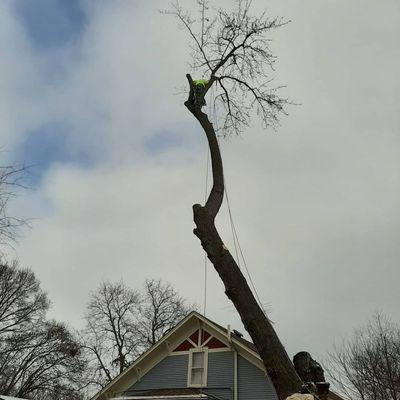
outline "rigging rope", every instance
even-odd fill
[[[227,188],[225,173],[223,177],[224,185],[224,191],[231,228],[236,259],[239,269],[241,269],[241,260],[244,267],[257,302],[265,315],[267,315],[251,275],[240,243],[236,227],[235,226]],[[208,106],[208,113],[211,123],[215,124],[215,131],[218,132],[217,121],[217,117],[215,101],[214,85],[210,89],[210,100]],[[206,315],[207,299],[207,255],[204,251],[204,297],[203,314]],[[207,201],[208,187],[209,175],[210,153],[209,149],[207,148],[206,178],[205,187],[205,202]],[[217,135],[218,144],[221,151],[219,136]]]
[[[203,311],[203,315],[206,316],[207,304],[207,254],[204,250],[204,292]],[[208,190],[209,173],[210,155],[210,151],[207,145],[207,153],[206,170],[205,187],[204,204],[207,200]],[[211,98],[208,105],[209,111],[208,113],[210,117],[211,123],[215,118],[215,107],[214,110],[214,119],[212,113],[212,105],[214,102],[214,89],[212,85],[210,95]],[[204,20],[204,14],[203,17]],[[204,8],[203,11],[204,13]]]
[[[204,298],[203,311],[203,315],[206,316],[207,298],[207,255],[205,251],[204,252]],[[205,191],[205,202],[207,201],[208,185],[209,170],[210,154],[208,147],[207,148],[207,157],[206,170]]]
[[[248,277],[255,296],[257,301],[263,312],[266,316],[266,312],[260,298],[251,275],[240,244],[236,228],[234,222],[231,210],[228,193],[227,191],[225,178],[224,176],[225,190],[225,194],[229,217],[230,219],[231,229],[233,233],[234,243],[237,260],[238,265],[240,269],[240,262],[239,258],[237,254],[237,248],[238,248]]]

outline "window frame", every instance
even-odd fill
[[[189,356],[188,365],[188,370],[187,387],[192,387],[197,388],[206,387],[207,385],[208,363],[208,350],[207,346],[202,348],[193,348],[189,350],[189,353],[188,358]],[[202,369],[203,371],[202,378],[202,383],[198,384],[192,382],[193,358],[193,354],[196,353],[203,353],[203,365]]]

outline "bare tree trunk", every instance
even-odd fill
[[[223,282],[225,286],[225,292],[236,308],[246,329],[250,335],[262,359],[280,400],[284,399],[293,393],[300,392],[302,386],[302,382],[296,372],[293,365],[270,322],[258,304],[236,262],[224,244],[215,226],[215,219],[223,200],[224,191],[223,166],[219,147],[214,128],[207,115],[201,109],[202,100],[195,97],[194,88],[192,79],[188,73],[187,77],[190,87],[189,99],[184,104],[200,123],[206,135],[211,155],[213,178],[213,185],[205,206],[198,204],[193,205],[194,220],[196,227],[193,232],[200,240],[203,247]],[[213,78],[205,88],[202,98],[213,82]]]

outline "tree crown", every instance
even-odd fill
[[[265,12],[258,16],[251,16],[251,0],[236,0],[236,10],[230,11],[222,9],[211,9],[208,0],[198,0],[200,18],[196,19],[177,2],[172,5],[172,9],[164,12],[173,15],[177,18],[182,26],[189,34],[192,53],[190,67],[193,72],[208,78],[203,91],[200,95],[202,99],[196,102],[201,108],[204,104],[203,99],[208,90],[212,87],[210,103],[220,116],[219,121],[214,121],[215,129],[222,135],[239,134],[250,124],[253,111],[258,115],[265,127],[270,126],[277,127],[280,114],[286,114],[285,106],[289,103],[288,99],[280,97],[278,93],[280,88],[272,86],[274,66],[276,58],[269,47],[271,40],[268,35],[273,30],[287,24],[288,21],[278,17],[270,19]],[[193,81],[189,79],[189,83],[194,86],[198,85],[199,80]]]

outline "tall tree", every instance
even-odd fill
[[[10,265],[3,262],[0,266],[0,393],[7,395],[29,398],[42,399],[56,398],[61,400],[78,399],[78,391],[79,379],[84,367],[78,342],[65,325],[46,319],[46,314],[49,307],[49,302],[45,293],[41,290],[40,285],[32,271],[20,268],[16,262]]]
[[[236,308],[262,359],[280,400],[301,390],[302,383],[293,366],[270,321],[259,305],[232,255],[222,240],[215,226],[215,219],[222,204],[224,193],[224,181],[223,166],[215,125],[219,125],[220,133],[225,136],[240,133],[250,122],[254,111],[258,114],[265,126],[275,125],[288,100],[279,96],[276,87],[271,87],[271,78],[270,73],[275,59],[269,47],[269,33],[287,22],[278,18],[270,18],[264,13],[255,17],[250,15],[251,1],[236,1],[237,9],[232,12],[220,9],[213,16],[206,0],[197,0],[200,7],[200,18],[198,22],[177,3],[166,13],[174,15],[186,30],[192,42],[192,70],[201,75],[202,80],[194,80],[190,74],[186,75],[189,86],[189,93],[185,106],[201,125],[207,138],[211,156],[213,184],[205,205],[195,204],[193,208],[195,226],[194,233],[199,239],[206,253],[224,283],[226,295],[230,298]],[[211,91],[212,104],[222,116],[221,123],[216,124],[202,108],[206,104],[205,95]]]
[[[376,313],[365,326],[356,330],[353,336],[334,348],[327,361],[328,372],[333,382],[337,387],[348,399],[357,400],[400,400],[400,326],[382,314]]]

